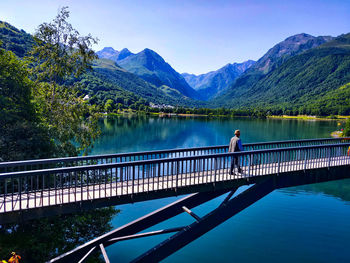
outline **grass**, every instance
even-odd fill
[[[341,131],[335,131],[331,133],[331,137],[335,138],[339,138],[343,136],[343,132]]]
[[[270,118],[287,119],[294,119],[311,120],[343,120],[343,121],[349,118],[350,118],[350,116],[344,116],[340,115],[330,116],[321,117],[305,115],[289,116],[291,115],[284,115],[280,116],[272,115],[267,117]]]

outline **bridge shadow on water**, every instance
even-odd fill
[[[279,191],[287,194],[294,195],[299,192],[303,192],[307,194],[320,194],[330,196],[341,200],[349,203],[350,206],[350,179],[344,179],[342,180],[332,181],[321,183],[305,185],[294,187],[287,188],[278,190]]]

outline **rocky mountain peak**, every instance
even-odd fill
[[[305,33],[301,33],[289,37],[274,46],[261,58],[257,62],[252,68],[262,72],[265,74],[269,72],[285,59],[291,56],[299,54],[307,50],[318,46],[334,38],[327,36],[322,36],[316,37]]]
[[[117,59],[118,61],[124,59],[129,56],[134,54],[131,52],[126,48],[125,48],[120,51]]]

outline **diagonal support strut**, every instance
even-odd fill
[[[205,216],[201,218],[198,222],[194,222],[183,230],[175,234],[169,238],[132,261],[133,262],[159,262],[209,231],[256,202],[273,191],[275,189],[274,186],[273,180],[267,179],[266,181],[256,184],[242,193],[217,208]]]
[[[211,200],[225,193],[230,190],[225,189],[209,192],[202,192],[189,195],[168,205],[163,207],[117,229],[111,231],[95,239],[76,248],[49,261],[50,262],[79,262],[89,251],[94,250],[91,248],[98,247],[101,243],[105,247],[113,244],[118,241],[118,238],[132,235],[137,233],[157,224],[173,217],[183,212],[182,206],[185,206],[189,208],[192,208]]]

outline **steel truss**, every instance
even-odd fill
[[[238,195],[232,198],[239,186],[229,189],[220,190],[209,192],[202,192],[189,195],[157,210],[119,228],[114,230],[49,261],[50,262],[83,262],[93,253],[101,252],[106,263],[110,263],[105,248],[117,242],[144,237],[175,232],[175,234],[148,251],[136,258],[131,262],[157,262],[167,257],[206,233],[254,203],[274,190],[274,183],[272,179],[267,179],[254,185]],[[183,212],[188,212],[196,221],[189,225],[143,233],[138,233]],[[196,207],[222,195],[228,193],[223,202],[217,208],[201,218],[189,209]]]
[[[206,233],[256,202],[276,189],[295,186],[345,179],[350,177],[350,166],[345,167],[336,167],[331,170],[327,169],[311,171],[301,171],[297,173],[262,177],[255,181],[253,185],[249,188],[232,198],[238,188],[247,183],[237,184],[229,188],[213,190],[208,192],[202,192],[191,194],[121,227],[103,235],[62,255],[51,260],[48,262],[84,262],[89,255],[101,251],[106,263],[110,262],[107,255],[105,248],[117,242],[143,237],[175,232],[176,233],[153,248],[133,260],[132,262],[157,262],[167,257]],[[140,232],[177,215],[186,212],[194,218],[196,221],[189,225],[143,233]],[[220,205],[205,216],[201,217],[192,212],[191,209],[207,202],[224,194],[228,193],[225,199]]]

